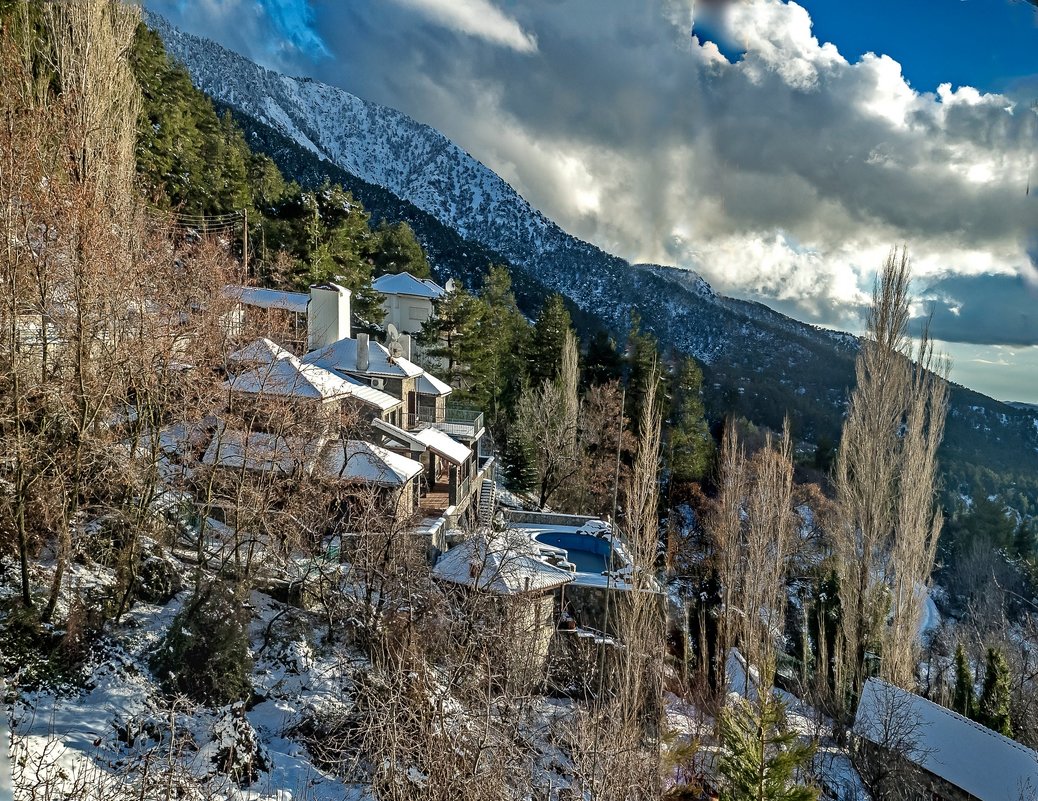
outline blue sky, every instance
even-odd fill
[[[856,58],[868,51],[887,54],[900,62],[907,77],[917,90],[932,91],[941,83],[968,84],[986,91],[1005,91],[1023,76],[1033,76],[1038,70],[1038,27],[1035,23],[1035,8],[1024,1],[996,0],[870,0],[866,2],[839,2],[835,0],[806,1],[806,5],[812,16],[816,36],[834,42],[847,57]]]
[[[1038,189],[1038,116],[1029,109],[1038,95],[1038,28],[1033,7],[1022,0],[871,0],[865,4],[833,0],[737,0],[708,20],[705,0],[308,0],[144,0],[191,33],[211,37],[269,67],[308,76],[402,111],[437,128],[512,184],[528,201],[573,234],[632,261],[665,263],[696,270],[725,294],[758,300],[810,323],[859,332],[874,276],[890,247],[906,243],[914,259],[919,317],[934,313],[935,331],[953,358],[953,378],[998,398],[1038,402],[1038,258],[1038,192],[1024,194],[1029,182]]]

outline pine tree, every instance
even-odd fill
[[[598,330],[589,341],[583,367],[583,378],[586,386],[593,386],[620,379],[622,375],[623,361],[615,342],[605,330]]]
[[[561,355],[566,333],[572,329],[571,317],[560,294],[553,294],[547,299],[535,324],[529,355],[530,375],[531,386],[535,388],[545,381],[554,379],[558,372],[561,362]]]
[[[511,277],[506,266],[491,265],[483,283],[481,294],[487,313],[484,334],[488,345],[487,407],[488,417],[499,433],[512,413],[521,393],[528,364],[523,357],[527,350],[532,332],[531,327],[519,309],[512,290]]]
[[[814,752],[813,746],[800,742],[796,732],[785,728],[783,705],[766,692],[756,704],[740,699],[725,709],[720,718],[720,731],[723,748],[719,763],[723,786],[721,798],[725,801],[815,801],[818,797],[817,789],[796,783],[797,771],[810,761]]]
[[[373,255],[374,270],[377,275],[407,272],[419,278],[428,278],[430,274],[430,267],[424,250],[407,222],[400,222],[389,225],[384,219],[379,225],[375,233],[377,238],[377,247]]]
[[[436,304],[433,315],[423,326],[419,340],[428,355],[445,360],[446,368],[444,379],[457,388],[459,396],[483,406],[490,395],[488,363],[491,353],[487,336],[487,308],[485,303],[465,290],[459,283]]]
[[[668,457],[672,480],[679,482],[701,480],[709,470],[714,448],[705,417],[705,412],[702,397],[702,372],[695,360],[686,356],[679,363],[672,381]]]
[[[640,419],[642,403],[648,389],[647,384],[650,379],[655,380],[660,377],[660,359],[658,343],[655,337],[650,333],[642,331],[640,315],[636,308],[631,315],[631,327],[628,335],[626,356],[627,364],[627,397],[628,403],[627,414],[633,420]],[[656,391],[657,402],[662,409],[668,401],[663,392]]]
[[[1009,668],[1004,655],[996,648],[989,648],[987,653],[986,670],[983,691],[977,707],[976,720],[983,725],[1008,737],[1012,737],[1012,728],[1010,707],[1011,695]]]
[[[976,701],[974,683],[974,678],[970,669],[965,650],[960,642],[956,648],[955,659],[955,682],[953,694],[953,710],[964,716],[972,718],[976,712]]]

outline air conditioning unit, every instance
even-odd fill
[[[374,377],[370,379],[370,383],[372,387],[380,390],[384,388],[384,380],[381,378]]]

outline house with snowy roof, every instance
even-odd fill
[[[914,766],[919,782],[919,798],[928,801],[1033,801],[1038,798],[1038,753],[951,710],[876,678],[870,678],[862,689],[852,734],[882,758],[903,758]]]
[[[340,432],[423,465],[419,508],[436,549],[446,548],[445,532],[466,515],[489,519],[494,503],[493,454],[487,446],[482,412],[451,405],[452,387],[411,360],[411,336],[389,325],[385,344],[362,332],[351,334],[351,291],[332,282],[312,286],[308,294],[238,286],[224,288],[224,294],[235,302],[229,330],[240,345],[227,359],[228,378],[223,385],[239,410],[245,410],[251,428],[270,429],[262,413],[248,411],[250,402],[257,410],[292,403],[325,409],[330,423],[337,411],[341,416]],[[403,296],[421,296],[430,303],[445,291],[433,284],[404,274],[389,277],[381,285]],[[348,417],[365,419],[368,429],[347,428]],[[276,415],[266,414],[266,420],[277,424]]]
[[[384,324],[392,324],[401,332],[408,334],[415,334],[421,331],[423,325],[434,313],[434,302],[443,298],[447,291],[430,279],[420,279],[407,272],[396,274],[386,274],[374,280],[372,285],[374,289],[383,295]]]
[[[526,684],[543,678],[552,638],[555,633],[561,601],[557,596],[575,577],[573,573],[546,562],[532,546],[529,539],[510,532],[475,535],[456,545],[439,557],[433,568],[432,577],[443,584],[454,587],[466,596],[473,595],[486,597],[488,604],[461,604],[464,611],[493,617],[510,641],[522,643],[522,647],[507,650],[514,663],[499,666],[509,678]]]

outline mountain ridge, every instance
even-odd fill
[[[401,113],[308,78],[291,78],[263,68],[213,42],[181,32],[160,17],[148,16],[172,55],[184,63],[196,85],[232,113],[291,178],[300,173],[339,172],[367,185],[357,196],[369,211],[375,186],[432,219],[426,224],[452,230],[484,259],[502,256],[532,299],[554,290],[566,296],[577,310],[620,336],[627,330],[633,311],[666,348],[692,355],[705,364],[707,405],[714,417],[736,413],[775,428],[789,412],[796,436],[813,442],[836,437],[854,375],[855,336],[798,322],[760,303],[718,295],[696,272],[658,265],[634,265],[570,235],[527,202],[501,178],[438,131]],[[1038,505],[1038,421],[1033,410],[1016,408],[953,383],[945,454],[973,465],[993,462],[995,469],[1018,469],[1035,480],[1034,503]],[[460,258],[454,258],[447,273],[466,272]],[[470,264],[465,278],[473,286],[476,277]],[[306,154],[324,165],[304,165]]]

